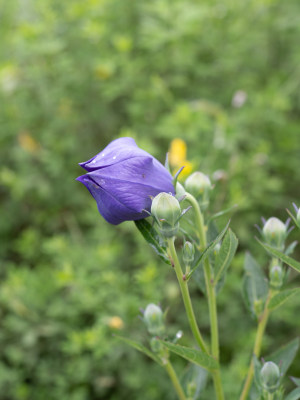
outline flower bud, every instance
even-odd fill
[[[208,176],[202,173],[197,171],[192,174],[186,179],[185,183],[185,187],[188,192],[192,194],[195,198],[199,200],[202,207],[206,207],[208,205],[210,192],[212,188],[211,182]]]
[[[176,186],[176,198],[179,199],[183,197],[186,193],[184,188],[182,184],[181,183],[177,181]]]
[[[179,228],[179,219],[181,215],[181,209],[180,205],[178,201],[175,197],[168,193],[162,192],[157,195],[152,201],[151,212],[159,226],[159,229],[162,235],[166,237],[170,237],[175,236]]]
[[[191,263],[194,259],[195,250],[194,246],[191,242],[187,241],[186,241],[183,246],[183,260],[185,264],[190,265]]]
[[[276,265],[272,267],[270,271],[270,283],[271,287],[275,289],[279,289],[282,286],[284,274],[283,273],[282,267],[278,265]]]
[[[164,317],[161,308],[152,303],[147,306],[145,311],[144,314],[144,321],[146,325],[147,329],[150,334],[159,336],[163,333],[165,329],[164,324]]]
[[[287,234],[287,229],[285,224],[277,218],[275,217],[271,217],[271,218],[267,220],[263,228],[263,233],[264,237],[268,244],[282,250],[284,248],[284,244]]]
[[[277,389],[280,383],[280,371],[278,367],[275,363],[271,362],[266,362],[263,366],[260,372],[260,374],[262,385],[265,390],[270,393],[274,393]]]
[[[158,353],[163,349],[163,346],[161,342],[156,337],[152,337],[151,341],[150,342],[150,346],[153,352]]]

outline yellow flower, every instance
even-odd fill
[[[21,147],[21,148],[30,153],[36,153],[40,148],[40,146],[38,142],[27,132],[23,132],[19,134],[18,138],[19,144]]]
[[[186,159],[187,151],[187,146],[184,140],[177,138],[176,137],[171,143],[169,151],[169,160],[171,168],[174,173],[176,173],[178,169],[184,166],[184,170],[180,173],[179,178],[183,179],[187,177],[192,172],[193,168],[193,163],[191,162]]]
[[[123,328],[124,327],[124,323],[122,319],[121,318],[117,316],[112,316],[108,321],[108,325],[110,328],[119,330]]]

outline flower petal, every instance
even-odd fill
[[[115,164],[120,162],[126,159],[132,158],[136,156],[149,155],[148,153],[138,147],[133,139],[128,137],[123,137],[125,138],[120,138],[113,141],[107,146],[99,153],[95,156],[89,160],[85,162],[79,163],[79,165],[89,172],[106,166]]]

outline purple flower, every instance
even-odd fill
[[[144,210],[150,211],[151,205],[151,198],[162,192],[170,192],[174,195],[174,189],[171,175],[163,165],[147,152],[139,148],[132,138],[127,137],[114,140],[102,151],[91,159],[79,164],[89,173],[76,178],[86,186],[96,201],[100,214],[110,223],[116,225],[127,220],[137,220],[149,216]]]

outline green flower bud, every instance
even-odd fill
[[[196,198],[200,203],[202,207],[206,207],[208,205],[210,192],[212,188],[211,182],[208,176],[202,173],[197,171],[192,174],[187,178],[185,182],[185,186],[186,190]]]
[[[284,274],[281,266],[277,265],[276,265],[272,267],[270,271],[270,284],[274,289],[278,289],[282,286]]]
[[[150,342],[150,346],[153,352],[157,353],[161,352],[161,351],[163,348],[163,346],[161,342],[156,337],[152,337]]]
[[[161,234],[166,237],[170,237],[175,236],[178,231],[179,227],[179,219],[181,215],[181,209],[180,205],[178,201],[175,197],[168,193],[162,192],[157,195],[152,201],[151,212],[155,219],[158,224]]]
[[[191,242],[187,241],[186,241],[183,246],[183,260],[185,264],[189,265],[194,259],[195,250],[194,246]]]
[[[275,217],[271,217],[271,218],[267,220],[263,228],[263,233],[264,237],[268,244],[277,248],[281,250],[284,248],[284,244],[287,234],[287,229],[285,224],[277,218]]]
[[[146,325],[148,332],[152,335],[158,336],[162,335],[165,329],[164,322],[164,317],[161,308],[152,303],[147,306],[145,311],[144,314],[144,321]]]
[[[176,198],[179,199],[183,197],[186,193],[184,188],[182,184],[181,183],[177,181],[176,186]]]
[[[280,371],[278,367],[275,363],[271,362],[266,362],[263,366],[260,372],[261,382],[263,387],[266,391],[270,393],[274,393],[278,388],[280,383]]]

